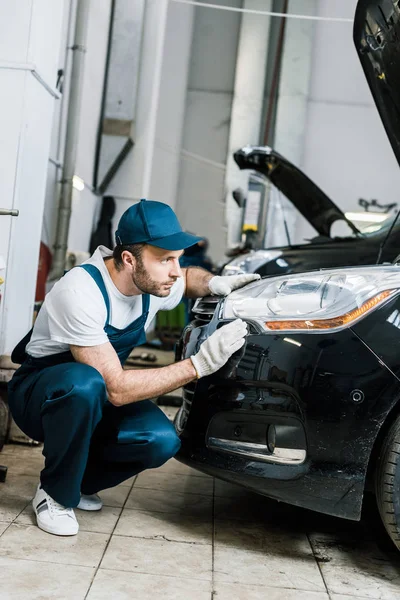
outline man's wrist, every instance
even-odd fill
[[[208,281],[208,288],[211,295],[215,295],[215,292],[212,287],[212,280],[217,279],[218,279],[218,276],[211,276]]]
[[[192,379],[199,379],[200,377],[196,369],[193,360],[192,362],[192,357],[189,357],[187,360],[189,372],[192,377]]]

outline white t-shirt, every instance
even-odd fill
[[[26,348],[28,354],[36,358],[67,351],[70,345],[85,346],[93,346],[102,344],[108,341],[104,328],[107,317],[107,311],[103,295],[91,275],[81,268],[75,267],[68,272],[58,281],[47,295],[36,320],[32,337]],[[103,258],[112,255],[112,251],[100,245],[89,260],[82,264],[93,264],[100,270],[110,301],[110,319],[109,324],[119,329],[123,329],[142,315],[142,295],[124,296],[113,283]],[[149,313],[145,326],[146,331],[158,310],[172,310],[181,301],[184,290],[184,281],[180,277],[171,288],[169,296],[162,298],[150,295]]]

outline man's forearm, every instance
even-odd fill
[[[213,274],[199,267],[188,267],[186,270],[186,285],[185,296],[189,298],[197,298],[210,295],[209,282],[214,276]]]
[[[188,383],[197,377],[196,371],[190,359],[189,359],[163,367],[155,369],[124,370],[114,390],[109,390],[109,399],[115,405],[119,406],[142,400],[156,397],[160,395],[168,393]]]

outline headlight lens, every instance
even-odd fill
[[[251,251],[250,253],[236,257],[225,266],[222,272],[222,275],[236,275],[246,273],[253,273],[262,265],[268,262],[270,262],[278,258],[282,255],[282,251],[268,250],[258,250],[256,251]]]
[[[400,288],[400,268],[393,266],[381,267],[335,269],[312,273],[288,276],[276,277],[258,281],[234,292],[226,300],[224,306],[224,318],[249,318],[261,324],[266,331],[293,331],[322,333],[327,330],[338,331],[352,325],[396,293]]]

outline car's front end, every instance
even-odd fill
[[[204,339],[229,320],[239,317],[247,321],[249,331],[244,348],[216,374],[185,386],[182,406],[176,418],[176,427],[181,437],[182,447],[178,459],[202,471],[247,487],[270,497],[315,510],[351,519],[359,519],[367,474],[374,446],[382,427],[396,406],[400,395],[400,360],[397,355],[400,314],[400,267],[391,266],[333,270],[264,279],[232,294],[226,299],[209,298],[199,301],[195,309],[196,319],[184,330],[178,358],[185,358],[195,353]]]

